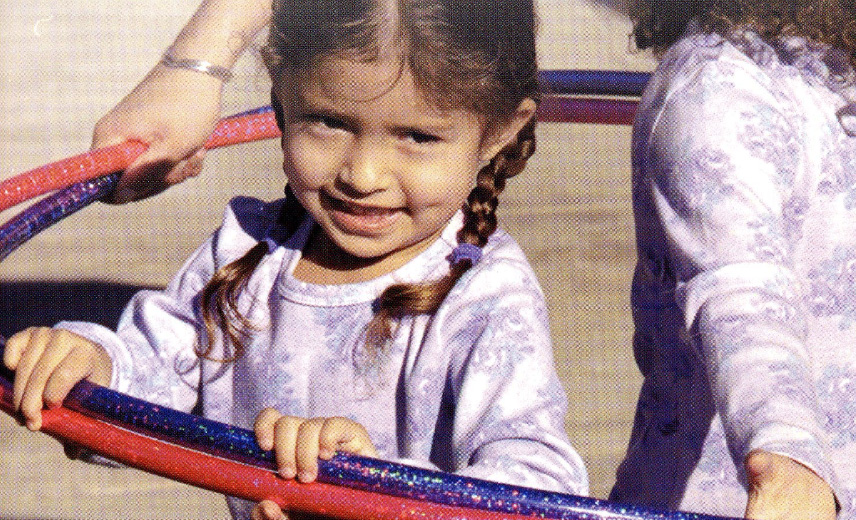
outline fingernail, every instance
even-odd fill
[[[331,450],[327,449],[321,449],[320,448],[318,457],[327,460],[331,459],[334,456],[335,452]]]
[[[27,420],[26,425],[27,428],[32,431],[38,431],[40,428],[40,424],[38,421],[32,420]]]
[[[280,468],[280,474],[283,478],[287,479],[291,479],[295,478],[296,474],[296,470],[292,467],[284,467]]]
[[[302,471],[299,475],[298,480],[305,483],[312,482],[315,478],[315,473],[310,471]]]

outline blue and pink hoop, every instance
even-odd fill
[[[277,477],[272,453],[261,450],[255,443],[253,432],[148,403],[84,381],[75,386],[62,407],[43,411],[43,431],[61,441],[75,443],[118,462],[213,491],[250,500],[273,499],[286,509],[341,519],[422,519],[521,520],[533,518],[583,520],[714,520],[722,518],[691,513],[659,511],[600,500],[495,483],[341,453],[329,461],[321,461],[318,482],[305,485]],[[115,188],[121,171],[146,149],[143,143],[131,142],[90,152],[32,170],[0,183],[0,211],[52,191],[56,191],[0,226],[0,260],[41,231],[106,195]],[[568,122],[630,125],[637,105],[632,98],[638,96],[649,76],[643,73],[578,71],[546,71],[541,74],[548,93],[539,110],[539,119],[546,122]],[[206,145],[207,149],[279,136],[271,109],[267,107],[223,119]],[[12,415],[12,373],[0,371],[0,410]]]

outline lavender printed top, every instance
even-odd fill
[[[840,519],[856,518],[856,144],[848,114],[854,114],[854,75],[843,53],[793,37],[771,47],[749,30],[725,38],[693,29],[667,52],[644,94],[635,125],[633,147],[633,199],[639,256],[631,295],[635,323],[634,352],[644,378],[628,453],[619,469],[612,499],[741,517],[747,503],[742,462],[750,450],[761,449],[785,455],[812,468],[832,486],[842,507]]]
[[[435,279],[446,273],[463,217],[458,213],[438,240],[413,260],[392,273],[364,283],[341,285],[312,285],[290,276],[314,223],[307,218],[296,233],[262,259],[239,300],[239,306],[257,327],[243,356],[233,363],[199,361],[193,351],[204,332],[198,302],[200,291],[216,269],[236,259],[262,239],[277,217],[281,202],[269,203],[240,197],[229,204],[222,227],[189,260],[163,292],[144,291],[136,295],[125,310],[116,332],[92,324],[67,322],[57,325],[85,336],[107,348],[114,362],[113,388],[144,399],[187,411],[200,399],[205,417],[250,429],[263,407],[275,407],[282,413],[304,417],[345,416],[365,425],[382,458],[497,481],[580,494],[587,493],[587,477],[582,461],[571,446],[564,430],[566,398],[554,368],[545,302],[539,285],[519,246],[502,230],[491,236],[480,262],[463,276],[434,315],[404,318],[389,345],[378,355],[368,355],[363,330],[371,318],[373,301],[392,283]],[[252,504],[230,498],[230,506],[235,518],[248,518]],[[216,346],[212,357],[223,357],[222,346]]]

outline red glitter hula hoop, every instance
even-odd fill
[[[302,484],[277,477],[271,453],[259,449],[251,432],[134,399],[84,381],[76,385],[62,407],[43,411],[43,432],[62,441],[71,442],[122,463],[195,486],[254,501],[272,499],[285,509],[343,519],[426,519],[520,520],[533,518],[589,520],[712,520],[718,517],[626,506],[596,499],[494,483],[339,453],[330,461],[321,461],[318,483]],[[0,227],[0,259],[43,229],[112,191],[118,179],[118,173],[145,150],[145,144],[131,142],[109,148],[97,150],[39,168],[0,183],[0,211],[52,190],[60,189]],[[554,98],[556,102],[543,104],[539,118],[550,121],[629,123],[635,106],[631,101]],[[269,107],[223,119],[205,148],[276,137],[280,135]],[[13,416],[11,373],[0,371],[0,410]],[[580,108],[612,107],[604,112],[580,112]]]

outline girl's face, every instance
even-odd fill
[[[389,270],[402,265],[427,247],[440,233],[454,213],[460,208],[474,185],[478,169],[510,139],[503,131],[488,140],[483,134],[484,123],[475,114],[461,110],[440,110],[429,104],[415,85],[407,67],[402,67],[397,57],[366,62],[333,58],[326,60],[303,82],[278,81],[274,92],[283,107],[285,127],[283,132],[284,170],[294,194],[321,227],[324,234],[345,257],[357,260],[382,259]]]

